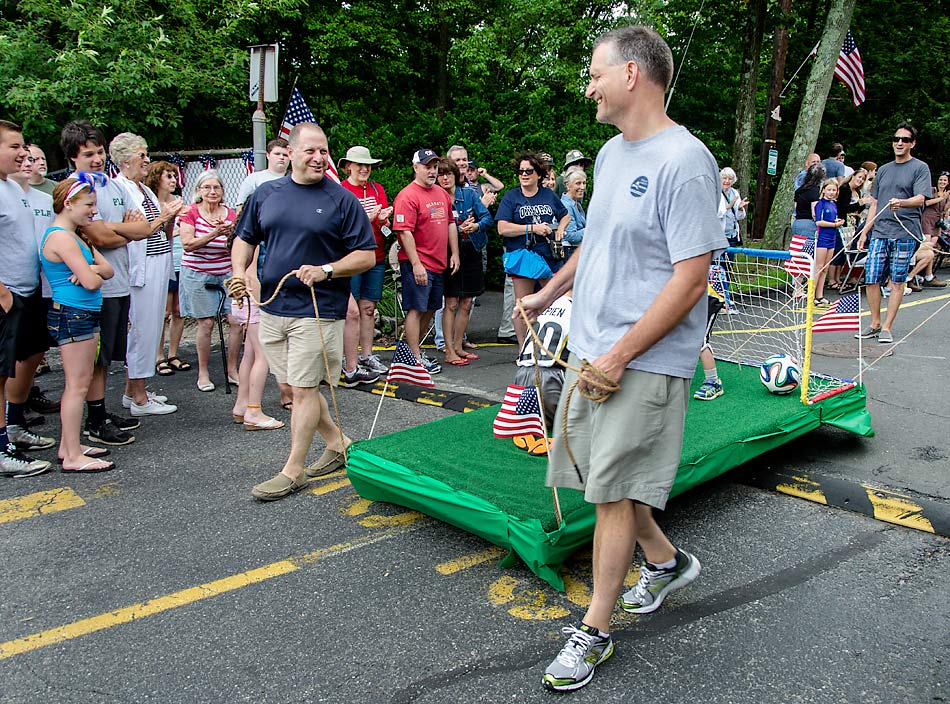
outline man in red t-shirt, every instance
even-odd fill
[[[442,306],[443,273],[448,266],[454,274],[458,269],[459,263],[457,230],[452,210],[453,198],[436,183],[439,156],[431,149],[421,149],[413,155],[414,180],[397,195],[394,204],[394,227],[400,243],[399,258],[402,284],[402,306],[406,314],[406,340],[417,360],[432,374],[442,371],[437,361],[422,356],[420,348],[421,331],[427,329],[435,312]]]

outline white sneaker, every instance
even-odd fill
[[[388,368],[380,359],[378,355],[373,354],[368,356],[359,356],[358,360],[360,365],[369,370],[378,374],[383,374],[388,372]]]
[[[147,391],[147,398],[150,400],[154,400],[160,403],[164,403],[168,400],[166,396],[152,393]],[[133,403],[133,398],[123,394],[122,401],[123,408],[130,409]]]
[[[138,417],[150,415],[163,415],[176,412],[178,409],[177,405],[167,404],[150,398],[146,404],[140,405],[132,402],[130,409],[132,417]]]

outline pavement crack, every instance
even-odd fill
[[[631,628],[620,628],[613,631],[614,640],[619,643],[632,642],[651,639],[692,623],[774,595],[811,580],[880,545],[893,528],[889,526],[879,530],[866,532],[853,537],[848,543],[815,556],[798,565],[775,572],[750,583],[709,595],[696,602],[665,610],[636,622]],[[547,648],[534,650],[526,656],[524,646],[453,668],[416,681],[397,691],[390,701],[394,704],[409,704],[433,693],[475,678],[489,675],[515,672],[540,665],[554,653]]]
[[[950,416],[943,414],[927,411],[914,406],[907,406],[890,401],[883,400],[882,398],[869,394],[867,398],[883,405],[884,405],[933,417],[945,419],[950,419]]]

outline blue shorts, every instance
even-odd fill
[[[100,315],[99,311],[94,311],[53,303],[48,310],[47,317],[47,328],[51,336],[59,346],[74,342],[78,342],[93,339],[99,334],[100,328],[99,323]]]
[[[412,264],[408,261],[400,261],[400,267],[402,286],[402,307],[404,311],[437,311],[443,304],[443,274],[427,271],[427,284],[423,286],[418,285],[415,280],[412,269]]]
[[[381,262],[368,270],[351,278],[351,292],[354,298],[358,300],[366,300],[378,303],[382,299],[383,285],[386,262]]]
[[[835,248],[838,237],[837,229],[833,228],[819,228],[816,247],[820,248],[831,249]]]
[[[180,271],[175,271],[173,276],[169,279],[168,286],[168,293],[178,293],[179,289]]]
[[[814,220],[810,219],[795,219],[792,224],[792,233],[795,234],[804,236],[810,239],[816,238],[817,232],[817,226]]]
[[[907,239],[897,239],[871,238],[868,245],[868,254],[865,267],[865,284],[884,284],[888,276],[895,284],[902,284],[906,282],[908,276],[911,260],[916,248],[916,241]]]

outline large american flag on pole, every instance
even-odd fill
[[[412,352],[406,340],[399,340],[387,375],[387,382],[394,382],[403,381],[429,388],[434,388],[435,384],[430,373],[421,365]]]
[[[278,136],[288,140],[293,127],[302,122],[309,122],[317,124],[315,117],[303,98],[299,90],[295,86],[285,114],[278,132]],[[340,183],[340,178],[332,157],[328,156],[328,166],[326,170],[327,176],[337,183]]]
[[[843,296],[833,303],[825,313],[821,315],[819,319],[812,324],[812,333],[839,331],[860,331],[859,306],[859,293],[855,292]]]
[[[785,271],[794,276],[804,276],[812,279],[814,264],[815,246],[816,242],[814,238],[808,238],[802,235],[794,234],[789,246],[790,258],[784,262],[784,267]]]
[[[850,29],[846,36],[835,67],[834,75],[850,89],[854,106],[858,106],[865,101],[866,97],[865,79],[862,60]]]
[[[493,424],[494,436],[501,438],[525,435],[544,435],[537,390],[534,386],[524,387],[512,384],[507,387],[503,403],[497,414]]]

